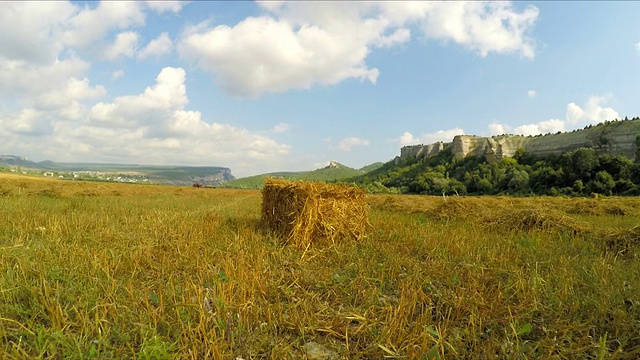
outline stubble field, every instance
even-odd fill
[[[260,225],[261,193],[257,191],[188,188],[60,181],[0,175],[0,358],[5,359],[174,359],[304,359],[434,359],[551,359],[637,359],[640,355],[640,198],[604,198],[596,199],[392,196],[368,196],[370,229],[366,239],[300,249],[288,245]]]

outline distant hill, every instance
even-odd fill
[[[366,166],[360,169],[351,168],[334,161],[331,161],[328,166],[311,171],[295,172],[276,172],[247,177],[238,179],[224,183],[223,187],[231,188],[250,189],[260,189],[263,187],[265,178],[270,177],[276,177],[290,180],[323,181],[327,182],[341,180],[363,175],[382,166],[384,163],[378,162]]]
[[[173,185],[190,186],[195,183],[203,185],[218,186],[227,181],[235,179],[229,168],[212,166],[164,166],[129,164],[81,163],[59,163],[51,161],[33,162],[23,157],[12,155],[0,155],[0,167],[8,168],[8,171],[69,179],[120,182],[166,184]]]

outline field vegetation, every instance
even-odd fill
[[[640,357],[640,228],[640,198],[483,197],[444,197],[399,195],[368,195],[370,229],[365,239],[299,249],[290,246],[264,228],[260,221],[261,195],[259,191],[80,182],[0,175],[0,359],[171,359],[303,359],[493,359],[635,359]]]

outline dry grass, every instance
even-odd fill
[[[0,359],[173,359],[268,359],[308,359],[311,344],[320,344],[341,359],[420,359],[637,358],[640,353],[640,264],[638,260],[638,199],[602,198],[596,201],[633,210],[623,215],[572,213],[578,199],[546,198],[465,198],[368,196],[370,228],[366,241],[338,241],[331,247],[312,246],[306,251],[280,242],[261,227],[261,192],[34,180],[18,177],[0,179],[0,288]],[[604,251],[607,237],[624,242],[623,251]],[[575,232],[559,223],[586,226],[586,232]]]

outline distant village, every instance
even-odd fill
[[[62,171],[54,171],[32,170],[26,171],[19,168],[18,169],[12,168],[8,170],[13,173],[17,173],[25,175],[37,175],[54,178],[74,180],[83,180],[104,181],[126,183],[151,183],[146,174],[130,174],[114,173],[95,171],[72,171],[68,172]]]

